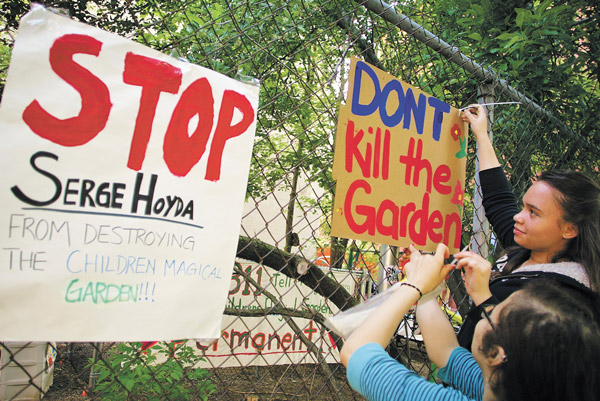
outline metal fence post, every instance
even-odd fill
[[[383,291],[387,288],[385,279],[386,275],[386,262],[387,262],[386,258],[389,252],[389,246],[383,243],[380,247],[380,251],[378,265],[379,271],[377,281],[377,286],[376,290],[378,294]]]
[[[379,266],[379,271],[377,283],[377,292],[380,293],[384,291],[392,285],[387,279],[388,267],[397,267],[397,259],[396,257],[397,247],[393,246],[389,246],[385,244],[382,244],[380,249]]]
[[[490,252],[488,240],[490,230],[490,226],[485,214],[482,202],[481,188],[479,178],[479,153],[476,159],[475,190],[474,192],[473,231],[473,237],[471,245],[472,251],[481,255],[482,257],[487,258]],[[494,87],[490,84],[483,84],[479,86],[477,95],[479,103],[490,103],[494,102]],[[488,114],[488,135],[493,144],[493,133],[492,129],[494,116],[493,106],[487,108]]]

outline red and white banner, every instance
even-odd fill
[[[308,319],[275,315],[252,317],[242,317],[227,315],[223,319],[221,337],[209,345],[204,345],[205,354],[210,360],[205,361],[206,367],[225,367],[280,364],[319,363],[319,358],[311,352],[295,330],[288,323],[290,319],[297,325],[303,335],[310,343],[315,345],[322,358],[329,363],[339,363],[339,355],[334,343],[327,330],[312,320]],[[322,314],[326,319],[339,311],[332,303],[301,283],[296,281],[269,267],[240,261],[239,267],[268,292],[276,297],[279,303],[277,307],[302,311],[312,311]],[[274,303],[269,297],[254,288],[239,275],[233,275],[227,307],[241,310],[258,310],[262,312],[273,307]],[[338,282],[342,288],[352,294],[359,290],[359,286],[365,276],[365,271],[324,269],[330,278]]]

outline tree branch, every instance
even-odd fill
[[[319,365],[326,377],[328,377],[336,392],[340,389],[322,354],[320,349],[307,337],[304,332],[295,322],[292,317],[299,317],[309,319],[316,322],[323,328],[325,319],[321,313],[309,310],[296,310],[277,306],[281,303],[280,299],[272,294],[254,280],[252,277],[237,266],[234,266],[234,271],[243,276],[245,280],[258,290],[265,296],[273,302],[274,306],[267,309],[241,310],[234,308],[226,308],[226,311],[236,316],[245,316],[264,317],[268,314],[278,314],[283,316],[287,316],[286,323],[291,327],[295,334],[315,357],[318,361]],[[339,350],[342,344],[342,339],[332,333]]]
[[[290,254],[257,239],[252,239],[240,235],[237,252],[237,257],[258,263],[272,268],[295,280],[299,281],[306,285],[320,295],[328,299],[341,310],[345,310],[358,304],[358,301],[350,294],[336,281],[329,277],[319,268],[305,259],[299,256]]]

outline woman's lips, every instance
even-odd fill
[[[519,228],[514,227],[513,230],[513,232],[515,235],[524,234],[524,231],[517,229]]]

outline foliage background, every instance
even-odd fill
[[[329,226],[335,183],[331,178],[337,110],[344,99],[349,58],[352,54],[458,108],[485,98],[500,102],[523,98],[522,107],[497,107],[490,115],[493,137],[500,157],[519,198],[536,172],[551,168],[576,168],[600,178],[600,91],[599,82],[600,41],[599,0],[558,1],[484,0],[476,3],[465,0],[408,0],[383,3],[379,1],[301,0],[177,0],[166,2],[139,0],[75,1],[42,1],[61,10],[77,20],[105,29],[172,55],[240,79],[253,79],[261,82],[259,119],[247,194],[248,211],[243,220],[240,255],[266,262],[295,278],[297,261],[316,259],[315,248],[331,248],[330,266],[346,269],[356,249],[375,261],[386,256],[379,245],[329,237]],[[218,368],[194,380],[215,382],[217,389],[213,399],[238,399],[255,394],[266,399],[360,398],[346,386],[341,366],[291,366],[287,369],[274,368],[268,372],[244,365],[231,378]],[[19,18],[30,8],[30,1],[3,1],[0,13],[0,92],[4,84]],[[476,144],[469,143],[468,178],[464,217],[465,243],[479,224],[475,190]],[[329,295],[330,300],[345,308],[357,302],[352,296],[342,295],[321,276],[314,276],[309,285]],[[398,344],[398,358],[418,369],[424,368],[421,344],[409,341]],[[101,398],[106,387],[90,392],[89,368],[79,367],[76,380],[67,386],[73,394],[82,390]],[[108,360],[114,347],[94,346],[97,355]],[[263,213],[267,202],[275,202],[277,211],[273,216]],[[459,310],[469,302],[457,286]],[[73,355],[58,347],[59,358],[67,360]],[[136,398],[130,387],[124,386],[126,396]],[[491,241],[490,233],[483,232],[485,243]],[[147,380],[159,382],[164,379],[157,375]]]

